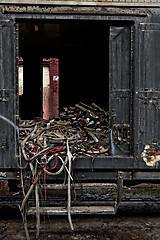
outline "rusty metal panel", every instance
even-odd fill
[[[131,154],[130,149],[130,128],[131,104],[131,93],[130,89],[131,85],[131,44],[131,30],[130,26],[111,26],[110,31],[110,84],[109,82],[110,88],[110,110],[111,128],[113,136],[113,142],[123,151],[119,154],[125,155],[126,154]]]
[[[138,127],[135,128],[137,137],[137,141],[139,149],[138,150],[138,154],[141,154],[145,145],[155,142],[155,143],[160,141],[159,128],[160,130],[160,86],[159,82],[160,76],[160,69],[159,65],[160,61],[160,47],[159,43],[160,35],[160,24],[140,24],[139,46],[140,52],[140,70],[139,89],[136,90],[135,96],[138,103],[137,112],[138,123]]]
[[[159,42],[160,36],[160,24],[153,23],[155,24],[141,24],[141,28],[142,32],[141,36],[142,36],[141,40],[141,44],[140,48],[141,54],[142,59],[140,67],[141,73],[141,77],[140,88],[143,89],[151,89],[160,90],[160,86],[159,82],[160,76],[160,69],[159,65],[160,55],[160,46]]]
[[[143,91],[143,96],[141,91],[141,94],[137,94],[138,99],[139,107],[137,114],[138,116],[139,114],[139,124],[138,128],[135,128],[138,133],[138,140],[139,150],[139,154],[141,154],[143,150],[145,145],[153,143],[156,143],[160,141],[159,128],[160,130],[160,93],[159,91],[159,96],[157,99],[155,96],[154,90],[149,91],[150,95],[149,97],[148,95],[148,91]]]
[[[13,50],[11,53],[11,48],[10,43],[11,45],[11,39],[13,38],[12,33],[10,30],[10,23],[7,19],[6,21],[0,21],[0,55],[1,53],[0,62],[0,71],[1,75],[0,82],[0,89],[4,89],[13,88],[13,83],[14,75],[11,75],[13,65],[14,64],[10,62],[9,55],[11,55],[13,54]]]
[[[16,127],[15,98],[15,85],[14,81],[15,77],[15,69],[14,65],[15,61],[14,35],[14,23],[11,21],[0,21],[0,137],[0,168],[11,168],[17,166],[15,161],[16,147],[16,136],[18,132],[18,128]]]

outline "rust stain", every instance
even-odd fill
[[[159,144],[155,143],[151,143],[153,144],[147,145],[145,146],[143,151],[141,155],[141,156],[148,167],[149,166],[155,167],[158,161],[160,161],[160,148]]]

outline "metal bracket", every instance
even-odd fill
[[[113,124],[112,130],[113,132],[113,140],[115,144],[127,143],[128,145],[130,142],[130,125],[128,124]]]
[[[9,25],[10,21],[8,20],[3,20],[1,21],[0,22],[0,29],[2,29],[4,27],[9,27]]]
[[[117,187],[117,195],[115,203],[115,212],[116,212],[119,206],[120,206],[122,193],[123,183],[124,175],[122,171],[120,171],[118,172]]]

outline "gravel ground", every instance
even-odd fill
[[[140,185],[136,186],[124,188],[121,206],[115,216],[77,216],[72,216],[72,219],[75,231],[71,232],[68,221],[67,216],[53,217],[46,216],[41,219],[40,235],[39,240],[46,240],[50,239],[57,240],[119,240],[132,240],[136,239],[141,240],[160,240],[160,185]],[[21,200],[17,201],[19,199],[17,195],[13,196],[2,196],[0,198],[0,240],[19,240],[26,239],[22,221],[17,205],[21,203]],[[35,239],[35,223],[34,219],[30,217],[28,220],[29,231],[31,240]]]
[[[128,215],[118,214],[115,216],[103,216],[99,217],[95,216],[85,216],[73,217],[74,230],[72,233],[68,224],[67,217],[47,217],[41,220],[41,224],[40,235],[39,240],[46,239],[62,240],[66,239],[75,240],[88,240],[86,239],[95,240],[132,240],[136,239],[141,240],[160,240],[160,217],[157,213],[157,215]],[[9,240],[19,240],[26,239],[21,218],[13,218],[0,218],[0,239]],[[31,239],[34,239],[35,233],[34,219],[30,218],[29,221],[29,230]]]

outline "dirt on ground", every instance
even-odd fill
[[[41,219],[41,223],[40,234],[39,240],[46,240],[50,239],[57,240],[62,240],[66,239],[73,240],[136,240],[160,240],[160,216],[156,215],[144,215],[146,216],[138,215],[128,215],[126,216],[117,214],[119,215],[113,216],[85,216],[73,217],[74,231],[71,231],[68,224],[67,217],[46,217]],[[14,218],[14,216],[11,218],[0,218],[0,240],[19,240],[26,239],[22,221],[19,217]],[[29,226],[29,230],[31,239],[35,239],[35,223],[33,218],[28,219]]]
[[[72,220],[75,231],[71,231],[68,221],[67,216],[52,217],[50,216],[41,217],[40,231],[39,240],[105,240],[160,240],[160,185],[137,185],[139,186],[125,187],[123,191],[122,201],[120,206],[116,215],[98,215],[94,216],[88,215],[84,215],[72,216]],[[2,195],[0,198],[0,240],[25,240],[26,238],[23,224],[18,205],[20,205],[22,200],[16,195]],[[35,239],[36,231],[34,218],[30,216],[31,217],[27,217],[28,223],[28,227],[31,240]],[[104,195],[100,195],[102,199]]]

